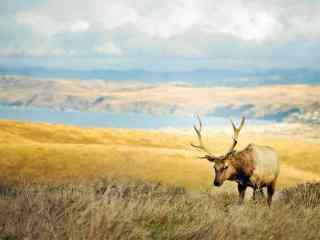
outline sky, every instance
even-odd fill
[[[315,0],[211,0],[69,0],[0,0],[0,64],[11,66],[37,66],[82,69],[104,68],[113,69],[138,69],[164,71],[174,71],[202,69],[303,68],[318,69],[320,60],[320,1]]]

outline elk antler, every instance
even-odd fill
[[[239,127],[237,128],[232,120],[230,120],[234,131],[233,142],[229,150],[226,155],[227,155],[233,152],[233,151],[236,146],[238,141],[238,137],[241,130],[245,122],[245,117],[242,117],[242,119]]]
[[[198,137],[199,143],[199,145],[194,145],[196,144],[191,143],[191,146],[203,151],[206,153],[207,153],[207,155],[203,157],[200,158],[203,158],[208,159],[210,161],[216,157],[204,146],[202,139],[201,131],[202,129],[202,123],[199,115],[197,113],[197,117],[199,122],[199,128],[198,128],[194,125],[193,127]]]

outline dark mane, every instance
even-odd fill
[[[252,154],[253,148],[252,144],[249,144],[246,148],[240,151],[235,152],[231,160],[231,163],[236,170],[240,172],[241,172],[247,176],[251,176],[253,174],[254,168],[254,159]]]

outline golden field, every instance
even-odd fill
[[[189,190],[196,191],[204,191],[211,188],[213,171],[210,163],[196,158],[201,154],[193,150],[190,146],[190,142],[197,140],[192,131],[155,131],[119,129],[84,128],[51,124],[25,123],[10,121],[0,121],[0,175],[2,180],[8,182],[16,182],[22,179],[34,182],[64,182],[74,178],[89,179],[99,177],[123,177],[129,179],[135,179],[151,181],[158,181],[165,184],[184,187]],[[314,181],[320,180],[320,145],[317,139],[307,139],[300,136],[254,133],[248,127],[241,134],[238,150],[252,142],[257,144],[270,145],[278,151],[281,161],[281,171],[278,183],[279,188],[294,185],[299,182]],[[228,148],[231,140],[231,134],[209,130],[205,136],[206,143],[218,154]],[[218,190],[226,190],[230,189],[231,184],[226,184]]]
[[[271,208],[266,207],[265,199],[261,198],[256,201],[247,199],[241,206],[237,202],[238,196],[236,188],[232,183],[226,184],[219,188],[212,188],[212,169],[208,162],[197,159],[198,153],[192,150],[189,143],[196,138],[191,130],[168,130],[150,131],[119,129],[91,129],[59,125],[24,123],[0,120],[0,239],[132,239],[180,240],[244,239],[309,239],[319,239],[320,207],[320,182],[295,185],[301,182],[320,181],[319,140],[313,134],[281,131],[284,127],[261,126],[257,128],[248,125],[242,132],[239,149],[251,142],[273,146],[278,152],[281,158],[281,171],[278,188]],[[230,132],[210,129],[205,136],[210,147],[221,154],[230,144]]]

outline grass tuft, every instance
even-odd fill
[[[314,182],[316,183],[312,183],[298,184],[297,186],[286,189],[282,191],[281,195],[282,201],[283,201],[287,204],[291,205],[293,207],[297,207],[295,206],[301,205],[308,208],[315,208],[319,206],[320,204],[320,183],[318,182]]]

